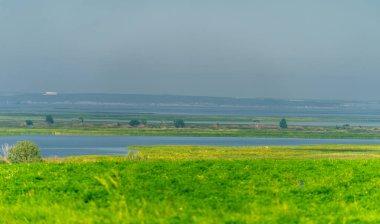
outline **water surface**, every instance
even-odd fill
[[[380,140],[344,139],[304,139],[282,138],[249,138],[227,137],[154,137],[146,136],[142,137],[138,136],[63,136],[38,135],[34,136],[0,136],[0,144],[14,144],[18,141],[25,140],[29,140],[38,144],[44,157],[59,157],[79,155],[126,155],[128,152],[128,146],[145,145],[197,145],[220,146],[259,146],[263,145],[274,146],[282,145],[287,146],[291,146],[317,144],[380,144]]]

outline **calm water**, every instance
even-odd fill
[[[58,157],[78,155],[89,155],[93,154],[104,155],[124,155],[128,153],[127,146],[140,145],[204,145],[237,146],[249,146],[272,145],[298,145],[321,144],[380,144],[380,140],[363,140],[341,139],[300,139],[278,138],[246,138],[224,137],[152,137],[122,136],[0,136],[0,144],[14,144],[18,141],[25,140],[29,140],[34,142],[40,146],[43,157]]]

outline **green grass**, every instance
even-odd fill
[[[286,147],[222,147],[178,146],[136,147],[138,154],[125,157],[87,156],[48,160],[43,163],[31,164],[0,164],[0,223],[376,223],[380,222],[380,159],[380,146],[354,145],[314,146]]]
[[[380,158],[380,145],[307,145],[305,146],[243,146],[239,147],[223,146],[137,146],[129,147],[129,149],[133,149],[138,151],[138,155],[140,159],[159,160],[201,160],[257,160],[264,159],[281,160],[300,159],[304,160],[337,159],[369,159]]]
[[[188,136],[211,137],[271,137],[276,138],[280,137],[291,138],[321,138],[325,139],[329,138],[342,139],[380,139],[380,127],[352,127],[338,129],[334,126],[292,126],[291,123],[297,121],[304,121],[315,122],[322,121],[326,122],[331,121],[337,121],[350,123],[350,121],[363,121],[359,119],[327,118],[288,118],[289,129],[278,129],[277,125],[261,125],[260,121],[271,121],[279,122],[280,118],[272,117],[239,117],[217,116],[181,116],[145,114],[127,114],[123,115],[107,114],[83,114],[71,112],[72,113],[59,113],[53,114],[55,121],[55,125],[47,126],[44,115],[36,113],[20,113],[12,115],[4,113],[0,113],[0,136],[15,135],[109,135],[144,136]],[[150,121],[161,121],[158,123],[149,122],[144,128],[129,128],[128,123],[130,119],[144,119]],[[173,120],[179,118],[185,120],[186,128],[182,129],[177,129],[173,128]],[[21,127],[20,124],[26,120],[31,120],[35,123],[33,127]],[[215,125],[219,121],[228,121],[232,124],[223,124]],[[198,123],[190,123],[193,121],[211,121],[206,124]],[[236,122],[246,121],[252,123],[242,124],[233,124],[234,120]],[[84,124],[79,121],[78,117],[84,117]],[[366,121],[376,122],[376,119],[370,119]],[[100,119],[98,121],[90,119]]]
[[[85,128],[59,127],[52,126],[47,128],[22,127],[14,128],[8,128],[0,127],[0,136],[17,135],[109,135],[132,136],[187,136],[210,137],[244,137],[287,138],[309,138],[332,139],[380,139],[380,131],[376,128],[363,128],[343,129],[313,127],[307,128],[303,130],[287,129],[266,129],[244,128],[225,128],[221,129],[203,128],[186,128],[182,129],[168,128],[136,128],[116,127],[112,128],[102,127]]]

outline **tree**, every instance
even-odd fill
[[[33,121],[31,120],[26,120],[25,123],[27,126],[33,126]]]
[[[140,125],[142,123],[138,120],[130,120],[129,125],[133,127],[136,127]]]
[[[42,160],[40,150],[38,146],[32,142],[28,141],[20,141],[22,142],[17,142],[14,146],[10,148],[8,156],[8,160],[12,163],[24,163],[39,162]]]
[[[45,121],[46,121],[48,125],[54,124],[54,120],[52,116],[53,115],[47,115],[45,119]]]
[[[177,128],[184,128],[185,127],[185,123],[184,120],[180,119],[176,119],[175,121],[174,119],[174,126]]]
[[[288,128],[287,122],[285,118],[281,119],[281,120],[279,124],[280,128],[284,128],[284,129]]]

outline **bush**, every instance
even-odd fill
[[[177,128],[184,128],[185,127],[185,123],[184,120],[180,119],[176,119],[175,121],[174,119],[174,126]]]
[[[53,124],[54,124],[54,120],[52,115],[47,115],[45,119],[45,121],[46,121],[48,125]]]
[[[280,127],[284,129],[288,128],[287,122],[285,118],[281,119],[281,120],[279,124]]]
[[[24,163],[39,162],[42,160],[40,152],[40,150],[37,145],[32,142],[28,141],[22,141],[18,142],[11,148],[9,152],[8,159],[11,163]]]
[[[130,126],[135,127],[139,126],[141,123],[139,120],[131,120],[129,123]]]

